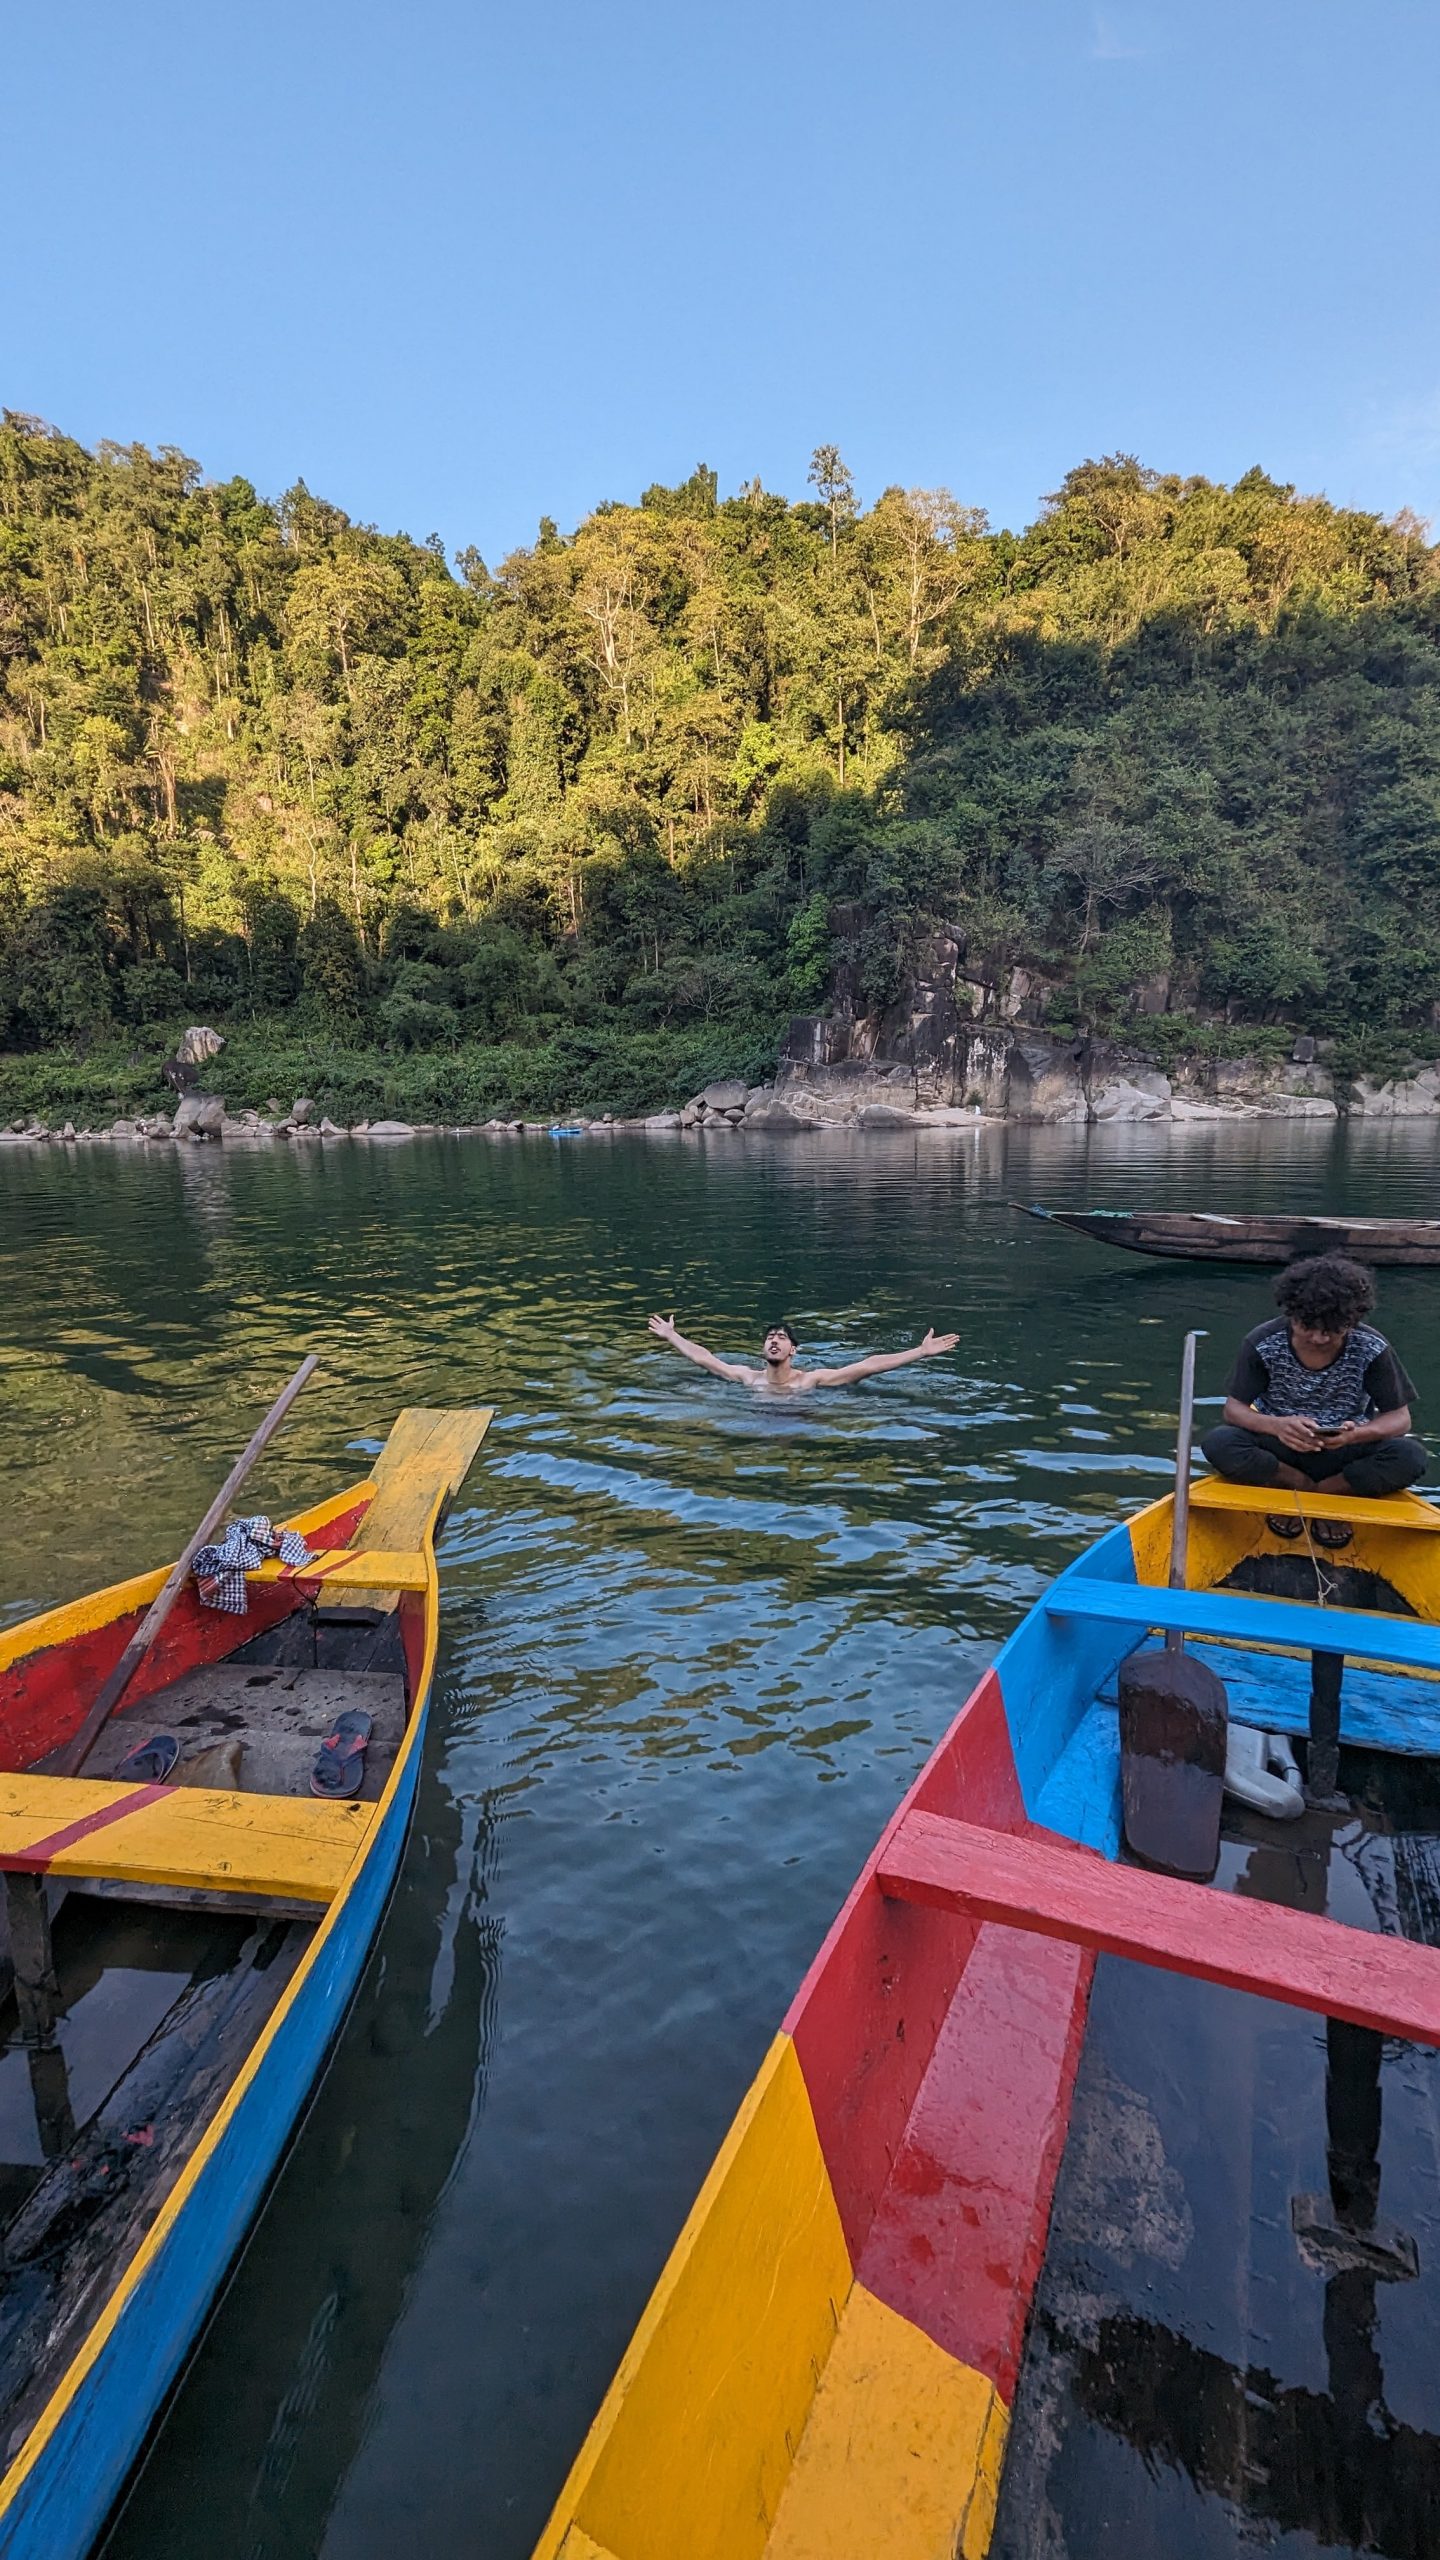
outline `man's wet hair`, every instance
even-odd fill
[[[1274,1284],[1274,1295],[1283,1313],[1300,1324],[1326,1330],[1349,1329],[1373,1309],[1377,1290],[1370,1270],[1341,1253],[1328,1253],[1295,1261],[1279,1274]]]
[[[783,1332],[790,1340],[794,1349],[798,1350],[800,1346],[799,1339],[789,1321],[781,1319],[767,1326],[764,1338],[768,1339],[770,1333]]]

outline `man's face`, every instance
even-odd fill
[[[795,1345],[788,1331],[783,1326],[772,1328],[765,1336],[763,1349],[767,1364],[778,1366],[788,1361],[793,1355]]]
[[[1327,1362],[1340,1352],[1350,1328],[1346,1325],[1336,1324],[1323,1325],[1292,1319],[1291,1331],[1296,1344],[1318,1361]]]

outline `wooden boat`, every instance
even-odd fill
[[[433,1783],[422,1794],[385,1923],[383,1961],[368,1964],[324,2082],[324,2121],[302,2126],[254,2240],[216,2312],[205,2347],[125,2503],[119,2539],[129,2551],[165,2553],[198,2479],[204,2481],[206,2529],[216,2552],[261,2554],[279,2533],[292,2554],[321,2553],[337,2491],[362,2451],[384,2356],[415,2280],[434,2215],[473,2123],[496,2023],[497,1919],[477,1887],[495,1815],[460,1797]],[[278,2401],[280,2426],[303,2413],[306,2459],[277,2461],[277,2375],[304,2379]],[[355,2263],[357,2233],[363,2250],[363,2282],[340,2274]],[[246,2352],[257,2333],[265,2338],[264,2356]],[[343,2176],[334,2175],[338,2136],[343,2146]],[[337,2283],[345,2288],[337,2334]]]
[[[10,1628],[0,1642],[0,1870],[47,1879],[58,1989],[58,2038],[46,2049],[12,2039],[0,2060],[0,2445],[0,2548],[9,2560],[83,2560],[233,2260],[342,2022],[394,1883],[415,1798],[437,1639],[436,1529],[488,1426],[488,1412],[412,1409],[400,1414],[371,1477],[295,1519],[313,1555],[306,1566],[265,1565],[249,1578],[243,1617],[207,1610],[189,1585],[77,1779],[37,1775],[32,1764],[64,1745],[165,1579],[162,1568]],[[310,1767],[339,1710],[362,1704],[374,1719],[360,1796],[331,1802],[309,1793]],[[176,1784],[121,1784],[109,1775],[132,1746],[159,1729],[183,1743]],[[228,1766],[221,1784],[184,1784],[187,1760],[218,1754]]]
[[[1231,2548],[1250,2513],[1298,2532],[1294,2548],[1431,2551],[1440,2491],[1440,2411],[1430,2384],[1440,2304],[1433,2193],[1440,2084],[1440,1946],[1411,1942],[1440,1932],[1440,1815],[1429,1787],[1425,1893],[1395,1892],[1409,1756],[1440,1754],[1440,1512],[1413,1495],[1371,1504],[1270,1495],[1303,1518],[1354,1524],[1342,1554],[1273,1531],[1252,1490],[1206,1481],[1193,1489],[1184,1588],[1168,1589],[1171,1497],[1112,1530],[1061,1574],[1001,1650],[881,1837],[802,1985],[721,2149],[541,2537],[539,2560],[977,2560],[984,2553]],[[1174,1625],[1224,1670],[1233,1719],[1305,1732],[1314,1658],[1344,1657],[1343,1774],[1361,1792],[1344,1817],[1317,1811],[1284,1828],[1233,1812],[1217,1885],[1186,1883],[1122,1862],[1115,1674],[1126,1654]],[[1065,2486],[1096,2444],[1135,2451],[1124,2491],[1106,2470],[1090,2535],[1057,2538]],[[1401,2418],[1387,2412],[1375,2333],[1375,2283],[1408,2280]],[[1051,2241],[1079,2217],[1073,2300],[1052,2293],[1027,2342],[1060,2180]],[[1246,2251],[1268,2250],[1261,2349],[1244,2323]],[[1405,2232],[1376,2214],[1381,2052],[1385,2051],[1387,2203],[1406,2205]],[[1286,2187],[1330,2127],[1330,2198]],[[1370,2124],[1368,2189],[1344,2178],[1355,2122]],[[1187,2142],[1218,2191],[1181,2190]],[[1122,2319],[1099,2288],[1102,2261],[1131,2292]],[[1388,1886],[1350,1853],[1366,1823]],[[1319,2098],[1324,2017],[1337,2087]],[[1207,2497],[1222,2502],[1209,2540],[1192,2513]],[[1190,2500],[1165,2530],[1153,2508],[1168,2495]],[[1228,2361],[1214,2342],[1238,2318],[1241,2341]],[[1400,1809],[1362,1819],[1378,1785]],[[1310,2382],[1323,2330],[1330,2389]],[[1399,2119],[1411,2103],[1430,2110],[1420,2136]],[[1349,2030],[1362,2087],[1343,2086]]]
[[[1111,1210],[1064,1211],[1013,1201],[1020,1213],[1057,1223],[1122,1249],[1164,1258],[1278,1266],[1304,1256],[1339,1250],[1373,1266],[1440,1268],[1440,1220],[1395,1220]]]

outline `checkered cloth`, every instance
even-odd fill
[[[231,1614],[244,1614],[247,1607],[246,1574],[274,1556],[288,1566],[299,1567],[311,1560],[311,1552],[299,1532],[274,1528],[267,1517],[259,1515],[230,1522],[221,1541],[197,1549],[192,1568],[198,1582],[214,1579],[215,1591],[199,1593],[203,1604]]]

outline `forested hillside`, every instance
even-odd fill
[[[157,1055],[173,1029],[198,1018],[393,1056],[616,1036],[682,1034],[686,1060],[761,1054],[788,1012],[820,1005],[840,942],[872,1002],[895,993],[913,940],[937,917],[960,925],[977,1005],[1002,1003],[1022,968],[1037,1012],[1119,1030],[1159,1008],[1171,1043],[1214,1023],[1293,1022],[1346,1043],[1427,1045],[1440,984],[1440,557],[1416,522],[1342,511],[1250,472],[1231,489],[1145,470],[1126,456],[1081,465],[1018,538],[946,492],[888,489],[863,508],[834,449],[816,453],[804,502],[750,486],[723,498],[710,471],[595,514],[500,563],[358,526],[300,485],[273,503],[169,450],[81,446],[36,420],[7,414],[0,442],[0,1046]]]

